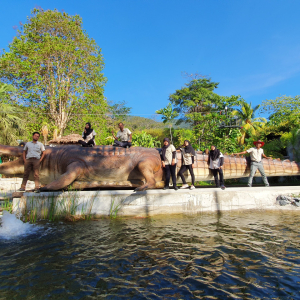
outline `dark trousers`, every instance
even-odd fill
[[[183,173],[188,169],[191,175],[192,179],[192,185],[196,184],[195,183],[195,178],[193,170],[192,165],[182,165],[178,174],[180,176],[183,183],[184,184],[186,184],[186,181],[184,176]]]
[[[132,145],[132,143],[127,141],[123,141],[123,142],[116,140],[114,142],[114,146],[122,147],[126,148],[127,147],[131,147]]]
[[[211,169],[213,173],[214,178],[216,186],[219,187],[223,185],[224,185],[224,180],[223,171],[220,167],[219,169]],[[220,180],[219,182],[218,175],[219,173]]]
[[[81,147],[88,147],[96,145],[95,144],[94,140],[92,139],[87,142],[81,140],[77,141],[83,146]]]
[[[38,159],[32,158],[28,158],[30,159],[26,159],[24,166],[24,173],[23,180],[21,186],[21,188],[25,188],[31,171],[33,171],[34,174],[35,188],[39,188],[39,174],[40,160]]]
[[[165,186],[169,186],[170,180],[171,175],[172,177],[173,184],[174,188],[176,185],[176,164],[174,165],[165,165]]]

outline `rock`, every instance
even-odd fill
[[[300,202],[298,201],[296,201],[292,204],[298,207],[300,207]]]
[[[276,201],[277,203],[278,204],[281,206],[284,206],[288,204],[289,204],[291,203],[287,200],[278,200]]]
[[[293,198],[288,196],[283,195],[279,195],[276,199],[277,200],[283,200],[292,202],[293,200]]]

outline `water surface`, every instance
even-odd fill
[[[184,216],[166,216],[144,219],[125,219],[88,221],[72,223],[51,223],[40,225],[43,228],[27,236],[9,239],[0,239],[0,299],[190,299],[299,299],[300,273],[300,236],[299,231],[300,217],[299,212],[247,212],[245,213],[226,213],[221,215],[207,214],[192,217]]]

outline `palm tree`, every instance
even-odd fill
[[[268,121],[264,118],[254,118],[255,114],[255,112],[259,109],[260,105],[255,106],[253,109],[252,104],[252,102],[248,103],[244,101],[240,101],[240,108],[236,109],[232,111],[232,115],[237,117],[241,122],[241,132],[242,136],[238,138],[238,141],[240,145],[244,145],[246,134],[247,136],[247,131],[250,131],[251,135],[255,135],[265,124]]]
[[[8,84],[2,83],[0,81],[0,101],[2,101],[8,94],[8,92],[15,92],[16,90],[13,86]]]
[[[16,115],[17,110],[16,106],[4,102],[5,98],[7,99],[8,92],[12,92],[15,90],[13,86],[4,83],[0,83],[0,144],[4,144],[9,145],[17,144],[17,140],[23,135],[25,131],[24,126],[24,120]]]

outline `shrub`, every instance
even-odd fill
[[[132,136],[132,142],[133,146],[145,147],[150,148],[161,147],[161,143],[154,137],[152,135],[145,133],[147,132],[142,131],[141,133],[134,133]]]

